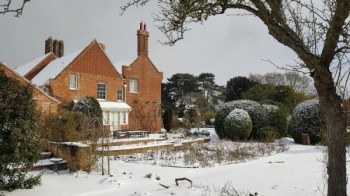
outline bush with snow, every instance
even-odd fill
[[[234,110],[230,112],[228,116],[225,119],[225,123],[224,121],[225,127],[225,132],[226,138],[230,139],[231,140],[244,140],[248,138],[249,137],[252,130],[252,121],[249,115],[245,110],[239,109],[234,109]]]
[[[293,112],[293,114],[290,120],[289,131],[289,132],[294,139],[296,143],[301,143],[301,134],[308,134],[310,138],[310,143],[314,144],[320,141],[321,139],[322,130],[325,129],[325,123],[320,111],[320,106],[318,102],[318,100],[309,100],[301,103],[297,105]]]
[[[252,129],[251,136],[256,138],[258,135],[258,133],[266,124],[267,115],[265,109],[257,102],[249,100],[236,100],[234,101],[228,102],[222,105],[216,116],[215,121],[215,128],[217,133],[220,138],[225,138],[225,127],[224,123],[227,116],[232,110],[237,109],[241,109],[246,111],[249,115],[252,121]]]
[[[72,109],[73,111],[80,112],[83,114],[96,121],[96,126],[98,126],[100,124],[102,124],[102,110],[99,103],[98,102],[94,97],[83,97],[75,103]]]
[[[267,129],[271,130],[276,133],[276,137],[281,137],[286,135],[287,131],[287,117],[285,113],[283,113],[279,107],[275,105],[267,104],[262,104],[262,107],[266,110],[267,116],[267,120],[266,124],[269,128]],[[265,136],[261,136],[264,137],[265,139]]]

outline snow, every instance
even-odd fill
[[[84,50],[82,49],[80,50],[79,50],[64,56],[55,60],[50,63],[40,72],[33,78],[31,82],[35,85],[39,86],[43,86],[49,79],[56,78],[72,61]]]
[[[52,53],[48,53],[31,61],[26,64],[23,65],[16,68],[15,67],[15,71],[21,75],[22,76],[23,76],[33,69],[34,67],[44,60],[47,56],[51,54]]]
[[[125,110],[130,111],[131,109],[131,107],[127,104],[124,102],[111,102],[99,101],[99,103],[101,107],[102,110],[107,111],[112,111],[116,110],[125,111]]]
[[[176,195],[202,196],[219,195],[218,191],[225,185],[235,188],[238,192],[245,193],[253,193],[257,192],[259,196],[273,196],[288,195],[292,196],[296,195],[301,196],[326,195],[326,171],[324,161],[324,154],[325,148],[318,146],[307,146],[295,144],[290,138],[284,138],[280,140],[289,146],[288,150],[283,152],[264,157],[260,157],[249,161],[225,165],[218,165],[213,167],[185,168],[168,167],[140,162],[128,162],[120,160],[116,158],[111,158],[111,175],[102,175],[98,172],[93,172],[89,174],[81,171],[71,174],[67,171],[60,171],[60,174],[54,174],[51,170],[35,171],[38,173],[43,173],[42,180],[42,185],[30,190],[18,190],[5,194],[10,196],[31,195],[41,196],[60,195],[75,195],[84,196],[103,195],[107,196],[117,195],[130,196],[134,195],[151,196]],[[193,185],[191,188],[189,183],[183,180],[176,187],[175,178],[185,177],[193,181]],[[167,189],[159,185],[159,183],[170,187]],[[152,174],[150,178],[144,177],[149,174]],[[208,129],[212,133],[216,132],[212,129]]]

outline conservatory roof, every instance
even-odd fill
[[[129,105],[124,102],[113,102],[99,101],[100,106],[103,111],[131,111],[132,108]]]

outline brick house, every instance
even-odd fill
[[[35,86],[33,86],[33,98],[36,102],[36,108],[41,114],[46,115],[55,114],[57,111],[58,107],[60,103],[58,100],[49,95],[41,89]],[[9,77],[16,79],[20,84],[25,85],[31,85],[30,81],[16,72],[11,69],[7,66],[4,63],[0,62],[0,70],[4,71],[5,74]]]
[[[104,50],[105,46],[95,40],[83,49],[64,55],[64,46],[63,41],[53,40],[51,37],[45,41],[45,55],[26,64],[15,69],[20,74],[30,80],[32,84],[39,87],[52,96],[58,99],[63,106],[69,106],[75,101],[86,96],[91,96],[96,98],[99,102],[103,112],[103,124],[109,126],[111,130],[149,130],[152,132],[159,132],[161,128],[161,82],[163,78],[163,73],[159,72],[148,56],[148,40],[149,34],[146,30],[146,25],[141,23],[140,28],[137,32],[137,58],[129,65],[123,65],[122,69],[122,73],[118,72],[116,65],[111,62]]]

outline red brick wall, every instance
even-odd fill
[[[132,108],[132,110],[129,114],[129,126],[131,130],[143,130],[147,129],[153,132],[159,132],[161,128],[162,124],[161,119],[161,82],[163,78],[163,73],[158,71],[150,60],[146,55],[140,55],[137,59],[130,67],[123,66],[122,71],[125,78],[128,86],[127,88],[126,101]],[[134,79],[138,80],[139,89],[139,93],[130,93],[130,89],[129,80]]]
[[[50,80],[50,88],[51,94],[65,104],[68,105],[73,101],[71,100],[77,100],[83,97],[87,96],[91,96],[97,98],[97,82],[106,83],[107,89],[106,101],[117,101],[117,89],[124,89],[122,79],[103,51],[103,50],[96,41],[93,41],[63,72],[55,79]],[[69,77],[73,74],[78,76],[78,90],[69,90]]]
[[[33,88],[33,93],[34,93],[33,97],[36,101],[36,109],[40,112],[45,115],[53,114],[57,113],[59,102],[46,94],[40,90],[34,87]],[[5,64],[0,63],[0,69],[3,70],[6,75],[15,79],[21,83],[23,85],[31,85],[28,81],[20,76],[9,68],[4,65]]]

